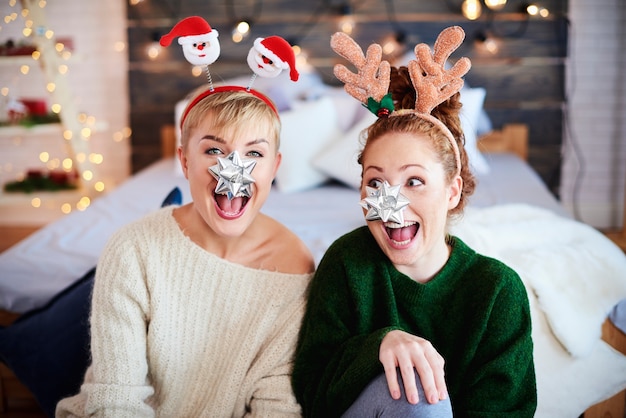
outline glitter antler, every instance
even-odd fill
[[[416,59],[408,62],[408,71],[416,94],[415,109],[402,109],[395,111],[392,96],[388,91],[390,80],[390,64],[382,59],[382,48],[377,44],[372,44],[368,47],[366,57],[357,43],[346,34],[338,32],[331,37],[331,48],[356,66],[358,73],[354,74],[341,64],[334,65],[335,76],[344,83],[346,92],[364,104],[370,111],[378,116],[392,116],[410,112],[438,126],[447,137],[454,152],[458,176],[461,169],[460,151],[456,139],[447,126],[431,114],[432,110],[459,91],[464,83],[462,77],[470,70],[471,62],[466,56],[460,59],[447,71],[445,65],[449,57],[462,43],[466,34],[460,26],[453,26],[445,29],[440,33],[435,43],[433,53],[427,44],[418,44],[414,50]]]
[[[377,44],[370,45],[365,56],[360,46],[346,33],[338,32],[331,36],[331,48],[354,65],[358,72],[355,74],[342,64],[334,65],[334,75],[345,84],[344,90],[376,113],[376,111],[370,107],[372,98],[379,105],[387,95],[390,79],[390,63],[382,59],[382,47]]]
[[[471,66],[470,60],[465,57],[458,60],[449,70],[445,70],[445,64],[449,57],[462,43],[465,37],[463,29],[457,26],[445,28],[439,35],[434,46],[434,50],[432,54],[427,44],[418,44],[414,50],[417,60],[411,60],[408,64],[409,73],[413,84],[417,93],[416,97],[415,110],[420,113],[429,114],[438,105],[460,90],[463,86],[464,82],[462,78],[469,70]]]

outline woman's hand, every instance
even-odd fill
[[[447,390],[444,377],[444,359],[435,349],[429,341],[411,334],[398,330],[392,330],[384,337],[380,345],[379,358],[384,368],[390,393],[393,399],[399,399],[401,395],[397,374],[397,368],[400,369],[406,395],[410,404],[417,404],[419,400],[414,369],[417,371],[428,402],[432,404],[447,397]]]

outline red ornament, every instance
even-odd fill
[[[388,117],[390,114],[390,110],[386,108],[383,107],[378,110],[377,115],[379,118],[382,117]]]

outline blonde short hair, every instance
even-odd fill
[[[198,102],[190,109],[186,110],[186,115],[181,128],[181,145],[185,151],[192,131],[202,123],[206,117],[211,116],[215,129],[222,130],[229,129],[236,133],[239,127],[251,123],[258,126],[269,125],[273,134],[273,138],[266,138],[275,140],[277,151],[280,145],[280,137],[281,123],[277,114],[268,103],[256,96],[244,90],[235,90],[231,91],[221,91],[209,94]],[[189,103],[193,103],[194,99],[207,91],[208,87],[204,86],[193,91],[189,97]]]

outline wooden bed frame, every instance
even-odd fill
[[[500,130],[495,130],[481,137],[478,142],[479,149],[483,152],[512,152],[527,161],[528,151],[528,126],[521,124],[510,124],[505,126]],[[21,384],[4,364],[0,363],[0,418],[2,418],[4,412],[8,410],[10,405],[35,401],[27,389]],[[626,407],[626,390],[590,408],[584,414],[584,418],[624,418]],[[602,328],[602,339],[626,356],[626,336],[607,319]],[[174,125],[164,125],[161,129],[161,149],[163,157],[174,157],[176,140]],[[15,314],[0,310],[0,325],[8,325],[19,317]],[[0,236],[5,236],[5,228],[0,227]]]

